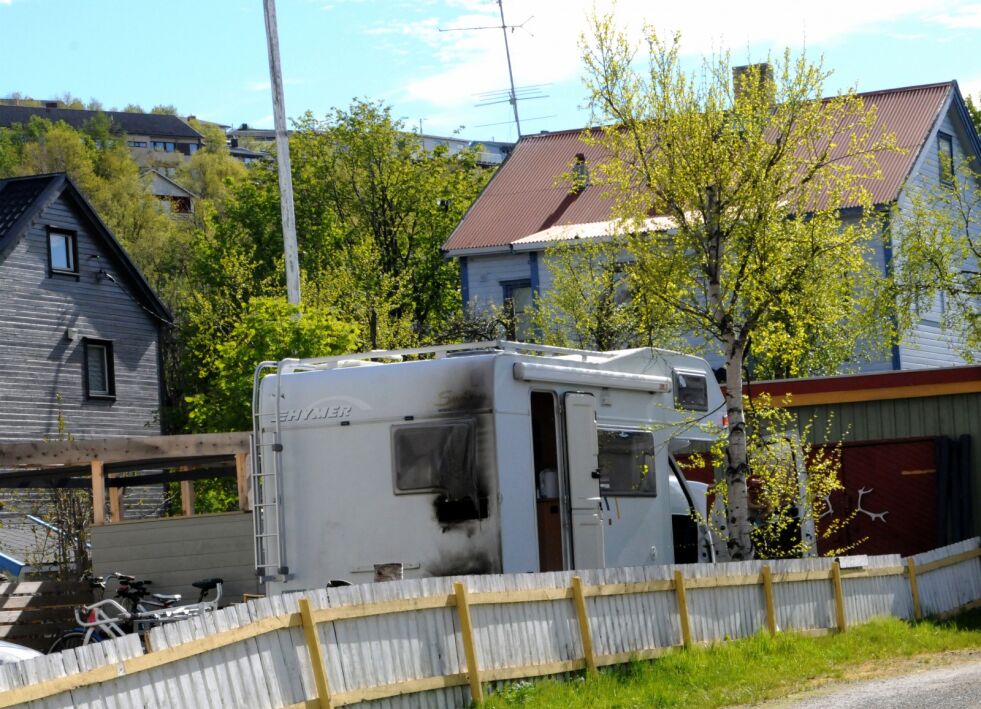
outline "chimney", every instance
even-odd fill
[[[759,87],[763,89],[769,97],[771,105],[775,100],[775,87],[772,67],[768,62],[732,67],[734,99],[738,101],[743,95],[754,88],[747,82],[752,81],[758,82]]]

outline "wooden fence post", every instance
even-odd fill
[[[97,526],[101,526],[105,524],[105,510],[106,496],[103,461],[96,459],[90,461],[93,513],[93,525]]]
[[[324,659],[308,599],[302,597],[298,602],[302,625],[317,690],[319,706],[323,709],[332,709],[329,686]]]
[[[691,644],[691,636],[685,586],[683,573],[679,570],[676,570],[674,576],[682,639],[683,645],[688,648]]]
[[[918,582],[916,576],[915,562],[911,556],[907,560],[907,568],[913,604],[914,619],[918,621],[922,619],[922,612],[918,587]]]
[[[250,454],[242,452],[235,453],[236,480],[237,482],[237,492],[239,500],[239,508],[242,512],[251,510],[249,503],[249,462]]]
[[[846,621],[840,565],[839,561],[835,558],[832,568],[832,577],[835,601],[836,621],[837,628],[840,633],[846,631]]]
[[[764,564],[762,567],[762,574],[763,588],[766,607],[766,618],[768,630],[771,636],[775,636],[777,632],[772,576],[771,571],[768,565]]]
[[[582,641],[586,666],[588,673],[593,676],[597,675],[597,670],[591,636],[591,633],[581,578],[578,576],[572,576],[572,588]]]
[[[108,490],[109,495],[110,521],[114,523],[122,521],[123,517],[123,497],[122,499],[123,488],[116,486],[111,486]]]
[[[472,700],[479,705],[483,703],[483,695],[476,652],[475,642],[466,588],[463,582],[457,581],[454,585],[454,590],[467,667],[467,671]]]
[[[193,516],[195,513],[195,497],[194,482],[191,480],[184,480],[180,482],[180,491],[182,510],[183,516]]]

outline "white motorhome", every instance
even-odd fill
[[[406,577],[561,570],[706,560],[712,545],[698,542],[689,512],[692,505],[704,512],[704,486],[686,482],[674,466],[670,453],[712,442],[705,425],[723,425],[723,396],[709,365],[700,358],[652,348],[599,352],[501,342],[492,342],[264,363],[257,368],[254,395],[253,501],[257,571],[270,593],[323,586],[333,580],[372,581],[379,566],[395,564]]]

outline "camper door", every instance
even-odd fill
[[[600,481],[598,458],[598,439],[594,398],[592,394],[569,392],[564,395],[565,432],[568,468],[568,481],[573,553],[573,567],[577,569],[600,568],[605,567],[603,531],[603,520],[601,514]]]

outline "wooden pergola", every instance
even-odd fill
[[[107,493],[110,513],[108,521],[117,522],[123,519],[122,491],[125,487],[180,481],[182,508],[185,515],[194,514],[193,480],[236,477],[240,510],[248,511],[248,477],[251,433],[247,432],[230,433],[110,438],[64,441],[40,441],[0,445],[0,488],[91,488],[94,525],[106,524],[105,513]]]

